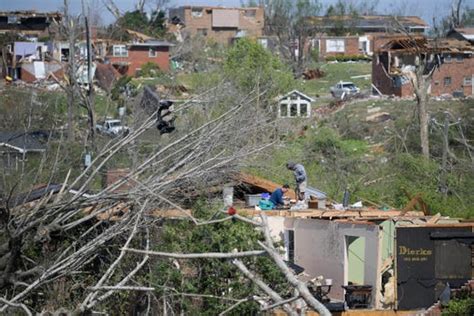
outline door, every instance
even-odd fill
[[[346,259],[347,257],[346,266],[346,284],[364,285],[365,279],[365,237],[351,236],[346,236]]]

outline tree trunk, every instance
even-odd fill
[[[417,101],[418,111],[419,115],[420,131],[420,140],[422,155],[427,159],[429,159],[429,137],[428,128],[429,118],[427,110],[427,98],[426,96],[427,92],[423,90],[421,96]]]
[[[75,98],[76,80],[75,75],[76,77],[75,70],[75,31],[72,27],[69,31],[69,36],[68,40],[69,44],[69,67],[68,71],[69,81],[67,106],[68,108],[68,140],[73,142],[74,138],[74,106]]]

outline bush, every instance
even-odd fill
[[[143,77],[158,77],[164,74],[163,73],[163,72],[156,63],[150,62],[146,62],[148,63],[143,64],[140,71],[139,75]]]
[[[370,57],[363,55],[337,55],[335,56],[328,56],[324,59],[328,62],[331,61],[345,62],[350,61],[369,61],[371,60]]]
[[[472,298],[466,298],[464,299],[455,299],[450,301],[448,306],[442,310],[442,315],[447,315],[445,316],[452,315],[473,315],[474,311],[474,299]]]
[[[319,60],[319,49],[315,48],[314,47],[311,51],[311,57],[314,62],[318,62]]]
[[[261,45],[255,41],[245,38],[238,40],[229,50],[225,60],[224,69],[226,75],[230,78],[241,88],[246,91],[250,91],[258,87],[263,91],[268,88],[269,95],[274,96],[283,93],[287,93],[294,85],[294,80],[292,72],[284,65],[280,59],[267,50]]]

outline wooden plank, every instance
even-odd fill
[[[247,184],[253,186],[270,193],[277,189],[282,187],[282,185],[272,181],[256,176],[245,173],[239,173],[235,179],[245,184]],[[285,195],[291,199],[296,199],[296,195],[294,190],[290,189],[289,189],[287,193]]]

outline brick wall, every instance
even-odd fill
[[[444,94],[451,94],[456,91],[462,91],[466,95],[473,95],[472,86],[472,78],[474,74],[474,56],[469,57],[466,54],[462,60],[457,60],[456,55],[453,55],[450,62],[444,62],[439,69],[434,72],[431,87],[431,94],[437,96]],[[471,77],[471,83],[467,85],[464,85],[464,77]],[[445,78],[451,78],[449,85],[445,83]]]
[[[372,82],[382,94],[387,95],[392,95],[402,97],[407,97],[412,96],[414,91],[411,82],[408,82],[402,85],[396,85],[395,81],[388,75],[384,68],[383,63],[379,62],[375,55],[372,61]]]
[[[215,8],[221,10],[239,10],[239,28],[212,28],[212,11],[214,8],[209,8],[203,7],[202,12],[202,16],[198,17],[193,15],[191,7],[184,7],[184,22],[185,26],[182,32],[191,36],[195,36],[198,34],[204,35],[207,39],[212,39],[219,43],[225,44],[229,44],[231,41],[237,34],[239,30],[245,31],[247,36],[256,38],[263,35],[264,21],[264,12],[263,8],[227,8]],[[255,16],[247,16],[246,12],[250,11],[255,9]]]
[[[355,36],[349,37],[321,37],[319,40],[320,45],[319,52],[321,58],[325,58],[329,56],[350,55],[360,55],[359,44],[359,37]],[[327,52],[327,40],[344,40],[344,52]]]
[[[32,83],[38,80],[34,74],[30,71],[32,67],[29,65],[27,65],[31,67],[25,67],[24,64],[21,68],[20,73],[21,80],[25,82]],[[45,64],[46,75],[47,79],[49,77],[49,73],[52,72],[55,77],[60,80],[64,79],[64,68],[60,68],[51,66],[51,68],[47,62]]]
[[[128,57],[115,57],[109,54],[108,58],[112,64],[116,63],[127,62],[129,63],[126,74],[129,76],[135,76],[142,65],[148,62],[152,62],[158,65],[161,70],[165,71],[169,71],[169,47],[153,47],[156,52],[156,57],[149,57],[149,47],[143,46],[133,46],[128,48]]]
[[[444,94],[452,94],[457,91],[462,91],[466,95],[473,95],[472,77],[474,74],[474,57],[469,57],[466,54],[462,60],[457,60],[454,54],[450,62],[445,62],[434,72],[431,85],[431,95],[436,96]],[[378,62],[387,56],[383,54],[379,54],[379,56],[374,56],[372,63],[372,82],[383,94],[403,97],[412,96],[414,91],[410,82],[400,86],[396,86],[394,80],[388,75],[384,69],[383,62]],[[465,84],[464,80],[466,77],[471,78],[471,84]]]

